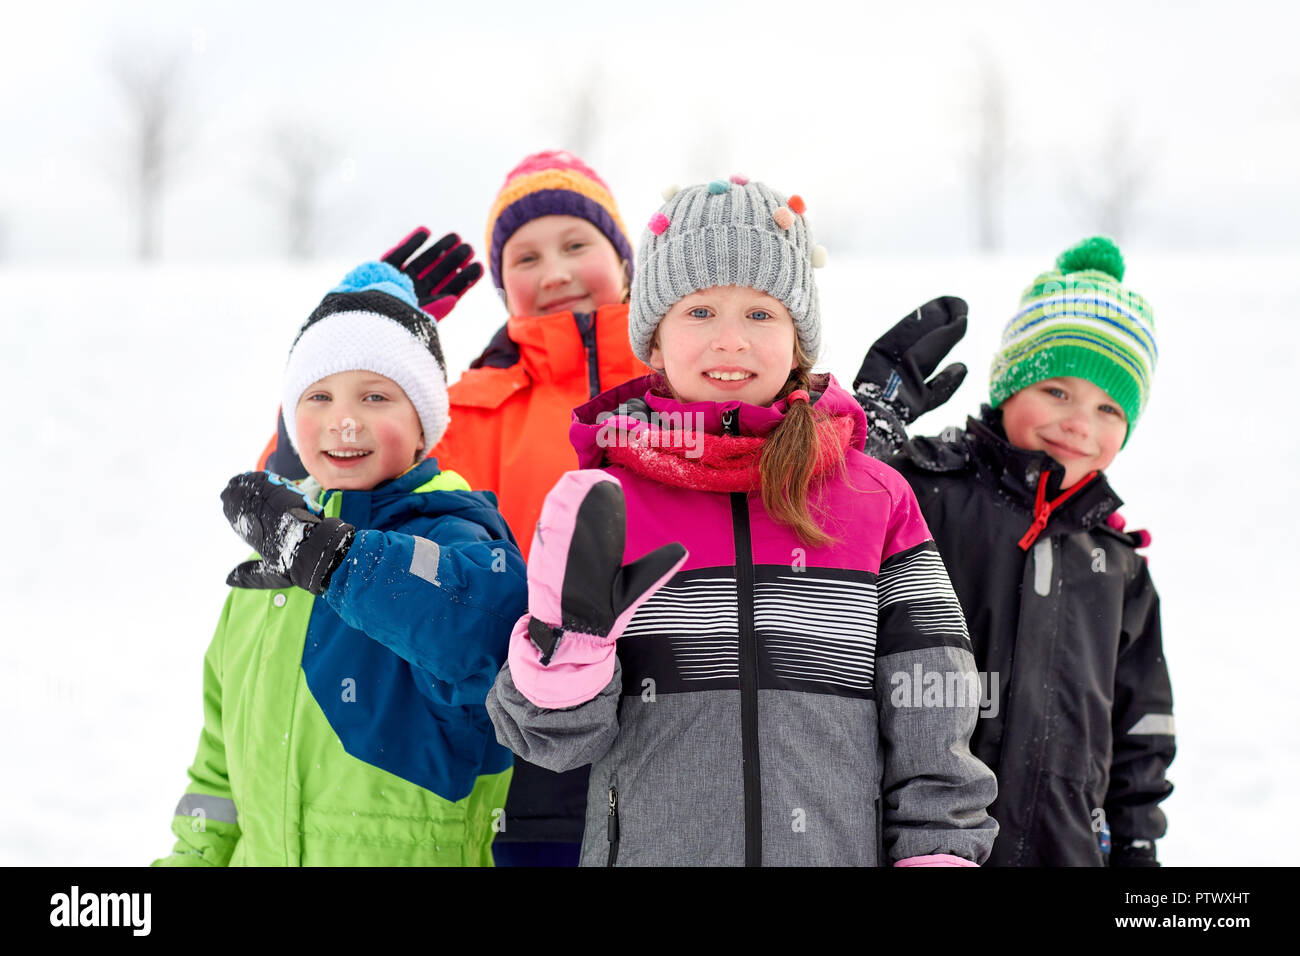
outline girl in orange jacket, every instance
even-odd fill
[[[431,453],[443,467],[457,470],[475,490],[495,491],[501,511],[524,550],[530,545],[545,496],[564,473],[579,466],[568,436],[573,410],[612,387],[650,371],[630,350],[627,322],[633,251],[611,194],[599,176],[574,155],[560,150],[531,154],[509,173],[489,213],[486,235],[487,267],[510,315],[484,351],[449,390],[450,424],[444,437]],[[502,829],[493,848],[498,865],[576,865],[585,815],[588,767],[557,774],[517,759]]]
[[[508,174],[489,214],[485,246],[489,272],[511,316],[484,351],[449,390],[451,425],[433,454],[443,466],[456,469],[474,489],[495,491],[504,517],[526,550],[546,494],[563,473],[578,466],[567,436],[573,409],[611,387],[649,371],[632,353],[627,338],[627,300],[632,271],[633,252],[610,192],[598,175],[570,152],[548,151],[528,156]]]

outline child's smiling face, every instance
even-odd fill
[[[695,292],[676,303],[659,323],[651,351],[650,366],[663,371],[677,397],[684,402],[733,400],[759,405],[771,404],[795,367],[795,331],[791,315],[779,300],[749,287],[721,286]]]
[[[1016,393],[1002,403],[1003,425],[1010,443],[1021,448],[1044,451],[1066,468],[1062,488],[1071,487],[1092,470],[1102,471],[1110,465],[1123,445],[1127,432],[1127,420],[1121,407],[1103,390],[1088,380],[1076,377],[1058,377],[1042,380]]]
[[[593,224],[579,217],[563,215],[549,215],[534,219],[518,229],[505,243],[502,250],[502,282],[510,314],[520,316],[547,315],[560,312],[593,312],[600,307],[620,303],[626,293],[625,266],[613,246]]]
[[[406,471],[414,464],[425,443],[417,411],[404,392],[394,381],[372,371],[356,370],[330,374],[305,389],[295,411],[299,456],[307,472],[326,489],[367,490]]]

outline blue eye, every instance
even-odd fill
[[[375,399],[381,402],[388,400],[387,396],[380,393],[370,393],[365,396],[365,401]]]
[[[697,307],[690,310],[688,313],[691,317],[700,318],[709,318],[709,309],[705,307]]]
[[[1061,399],[1066,398],[1066,394],[1062,388],[1048,386],[1043,390],[1053,397]]]
[[[1122,410],[1119,409],[1112,405],[1107,404],[1100,406],[1100,410],[1105,413],[1114,415],[1123,420],[1124,416]]]
[[[761,321],[772,318],[772,314],[765,310],[757,309],[750,312],[750,317],[757,320]]]
[[[326,401],[330,400],[328,394],[319,392],[306,396],[306,400],[312,402],[320,400]]]

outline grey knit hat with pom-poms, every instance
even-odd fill
[[[684,188],[670,187],[664,191],[665,203],[652,217],[640,241],[629,306],[629,338],[633,353],[648,364],[655,329],[672,306],[686,296],[711,287],[733,285],[754,288],[777,299],[789,310],[803,351],[815,361],[821,347],[820,304],[812,270],[826,262],[826,250],[814,245],[805,215],[805,204],[799,196],[784,197],[764,184],[738,176]]]

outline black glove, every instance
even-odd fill
[[[450,313],[462,295],[483,276],[483,265],[472,261],[473,253],[472,247],[462,242],[457,234],[449,232],[424,252],[410,259],[431,235],[426,227],[418,227],[382,257],[382,261],[394,266],[412,279],[420,308],[440,320]]]
[[[313,503],[295,486],[268,472],[247,472],[231,479],[221,496],[225,515],[238,535],[261,556],[261,560],[246,562],[233,570],[227,582],[233,586],[274,588],[295,585],[318,596],[328,588],[330,576],[343,560],[355,535],[354,527],[336,518],[321,518],[319,507]]]
[[[1160,867],[1157,860],[1154,842],[1147,840],[1135,840],[1121,843],[1117,841],[1113,847],[1109,856],[1109,866],[1114,867]]]
[[[959,387],[968,369],[961,363],[952,363],[927,382],[927,378],[965,333],[968,307],[965,301],[957,297],[945,296],[930,301],[900,321],[870,347],[854,382],[855,392],[870,399],[887,403],[904,423],[911,423],[925,413],[945,403]]]

